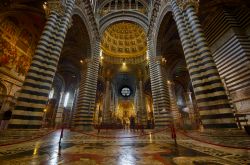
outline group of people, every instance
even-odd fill
[[[0,130],[4,130],[7,129],[9,122],[9,121],[11,118],[12,114],[12,110],[10,109],[6,110],[8,111],[3,112],[0,116],[1,125],[0,126]]]

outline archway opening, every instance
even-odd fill
[[[169,94],[170,108],[172,116],[174,121],[178,127],[191,127],[192,123],[191,118],[194,115],[190,113],[196,112],[195,107],[195,102],[192,98],[194,95],[192,88],[192,86],[190,90],[189,87],[190,81],[190,77],[188,72],[183,50],[179,36],[175,20],[174,20],[171,12],[168,12],[163,18],[160,25],[158,34],[157,39],[157,55],[162,57],[166,63],[163,63],[163,69],[166,73],[167,77],[167,82],[169,90]],[[192,101],[192,105],[190,104]]]
[[[47,125],[52,126],[58,127],[64,122],[69,127],[72,123],[74,113],[75,115],[76,105],[76,99],[78,95],[80,83],[84,77],[81,76],[83,72],[86,72],[86,68],[85,63],[86,59],[91,59],[91,44],[88,30],[83,20],[79,15],[76,14],[72,16],[72,20],[73,24],[68,30],[64,44],[59,62],[58,67],[51,90],[54,89],[54,93],[52,98],[50,98],[46,109],[46,115]],[[66,105],[65,100],[68,100]]]
[[[146,101],[146,95],[144,88],[149,80],[148,62],[147,53],[147,43],[145,30],[139,25],[133,22],[127,21],[119,21],[108,26],[103,33],[101,40],[101,67],[99,75],[104,80],[104,89],[102,94],[98,94],[99,98],[97,100],[98,108],[99,118],[94,121],[97,124],[111,124],[119,126],[123,125],[124,126],[128,124],[134,124],[148,126],[152,126],[152,102]],[[152,98],[151,93],[149,90],[148,98]]]

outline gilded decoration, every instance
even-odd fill
[[[24,76],[27,72],[29,68],[34,50],[35,48],[35,41],[34,43],[36,37],[31,34],[28,29],[21,27],[21,22],[20,22],[14,17],[7,17],[1,20],[0,21],[0,67],[18,73],[18,75],[20,75]]]
[[[146,35],[144,31],[140,26],[133,23],[125,22],[122,22],[114,24],[107,28],[103,35],[102,42],[101,46],[104,54],[105,55],[116,57],[126,58],[137,57],[145,55],[146,53],[147,48]]]
[[[194,7],[197,12],[198,12],[199,4],[199,0],[177,0],[177,2],[179,6],[181,9],[182,10],[186,10],[189,5],[190,7],[190,5]]]
[[[61,1],[57,0],[49,0],[48,2],[44,2],[43,7],[45,11],[47,17],[49,16],[52,11],[54,11],[60,15],[63,15],[65,11],[65,7],[62,5]]]

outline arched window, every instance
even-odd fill
[[[64,107],[67,107],[69,99],[69,92],[67,92],[64,100]]]
[[[49,99],[52,99],[54,95],[54,88],[52,88],[49,94]]]

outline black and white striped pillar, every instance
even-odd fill
[[[141,76],[138,83],[137,91],[138,93],[139,112],[138,113],[140,121],[138,122],[141,124],[145,126],[146,126],[147,122],[147,114],[145,102],[145,96],[143,90],[143,81]]]
[[[153,53],[154,48],[153,45],[152,40],[148,40],[149,60],[149,65],[150,75],[152,94],[153,102],[154,114],[155,126],[158,127],[164,127],[172,123],[172,118],[170,110],[171,106],[170,103],[169,92],[167,84],[167,74],[164,68],[162,68],[161,63],[161,58],[156,57]]]
[[[204,128],[231,128],[236,127],[235,120],[222,83],[217,70],[210,51],[207,44],[203,33],[197,17],[193,5],[188,5],[187,10],[183,11],[187,13],[184,13],[181,11],[176,1],[177,0],[171,0],[171,2],[174,18],[175,18],[179,34],[182,44],[185,56],[188,69],[192,82],[193,87],[195,92],[197,103]],[[184,16],[187,15],[187,17]]]
[[[67,92],[63,91],[60,93],[60,98],[57,110],[56,111],[55,124],[55,128],[60,128],[62,126],[63,122],[64,108],[64,104],[66,93]]]
[[[87,130],[92,128],[95,106],[96,93],[98,76],[99,67],[100,47],[100,42],[96,41],[94,53],[92,57],[88,63],[86,73],[82,78],[86,77],[87,78],[81,80],[81,82],[79,90],[78,100],[75,114],[74,123],[74,128],[80,130]]]
[[[103,103],[104,101],[103,108],[103,115],[102,122],[105,123],[109,123],[111,121],[110,118],[110,112],[111,108],[110,110],[111,105],[110,107],[111,99],[111,91],[110,89],[111,83],[109,78],[107,78],[105,85],[105,90],[104,99]]]
[[[174,122],[177,126],[180,125],[181,115],[179,111],[177,103],[177,99],[175,91],[175,85],[173,81],[168,80],[168,85],[170,100],[171,109],[171,113],[173,117]]]
[[[12,114],[12,118],[8,127],[10,129],[37,129],[41,128],[43,116],[43,111],[47,103],[49,94],[60,56],[66,34],[69,26],[72,13],[74,6],[75,0],[68,0],[64,11],[62,16],[55,9],[51,9],[46,25],[38,43],[37,48],[31,63],[30,67],[23,85],[18,97],[16,106]]]

